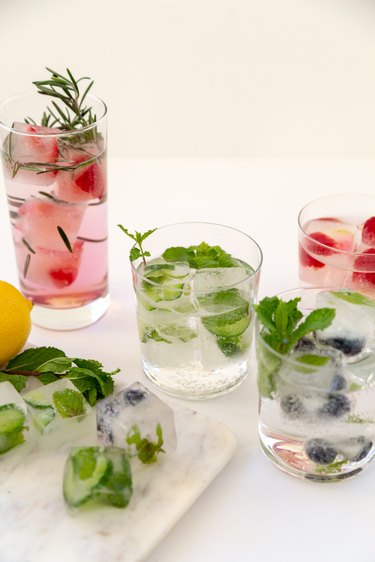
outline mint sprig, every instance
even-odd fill
[[[150,256],[149,252],[144,250],[142,245],[145,239],[147,238],[157,230],[156,228],[148,230],[144,234],[137,231],[133,234],[129,232],[129,230],[119,223],[117,226],[130,238],[135,242],[135,245],[131,248],[130,252],[129,257],[132,262],[138,259],[138,258],[142,258],[144,264],[146,264],[145,258]]]
[[[134,423],[126,438],[126,442],[130,448],[133,444],[135,446],[136,454],[141,462],[145,464],[150,464],[156,462],[158,454],[161,452],[166,453],[162,447],[164,442],[162,428],[159,422],[156,426],[156,434],[157,440],[154,442],[144,437],[142,437],[138,426]]]
[[[10,360],[7,365],[0,373],[0,381],[6,380],[12,383],[18,392],[25,388],[28,377],[33,376],[38,378],[44,385],[63,378],[69,379],[83,395],[92,407],[98,401],[112,394],[114,387],[113,376],[117,374],[120,370],[109,372],[103,371],[103,366],[99,361],[88,359],[70,358],[60,349],[53,347],[38,347],[25,350]]]
[[[259,304],[254,306],[258,319],[263,326],[261,333],[262,337],[267,344],[280,354],[287,354],[301,338],[317,330],[323,330],[330,326],[334,318],[336,313],[335,309],[329,308],[322,308],[314,310],[300,322],[303,317],[302,312],[297,308],[301,298],[296,298],[289,301],[284,301],[276,297],[265,297]]]
[[[178,262],[187,262],[191,268],[197,269],[208,268],[225,268],[234,267],[238,265],[231,255],[224,250],[219,246],[211,246],[205,242],[201,242],[199,245],[184,247],[171,247],[166,249],[162,255],[165,261],[173,263]]]

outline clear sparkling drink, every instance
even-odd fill
[[[306,317],[312,310],[330,308],[335,310],[335,316],[331,325],[323,330],[316,330],[298,340],[287,354],[278,353],[269,344],[269,330],[263,328],[257,338],[258,384],[259,392],[259,432],[262,448],[269,458],[281,469],[293,475],[319,481],[338,480],[352,476],[364,469],[375,454],[375,334],[374,330],[375,312],[375,301],[359,293],[346,291],[322,291],[307,288],[279,295],[286,301],[301,297],[300,308]]]
[[[238,254],[227,253],[227,247],[236,251],[236,242],[230,239],[224,247],[223,233],[219,236],[220,228],[226,235],[233,230],[215,225],[207,225],[200,234],[198,225],[184,224],[159,229],[146,242],[156,249],[158,237],[168,237],[168,229],[177,230],[169,233],[170,240],[176,241],[180,230],[191,237],[189,246],[170,247],[166,245],[158,250],[159,257],[152,257],[145,263],[141,262],[133,270],[134,284],[137,301],[137,317],[143,367],[146,374],[160,388],[173,395],[196,399],[205,398],[228,392],[240,384],[247,374],[253,327],[252,303],[256,297],[261,259],[260,251],[253,241],[241,233],[234,231],[239,237],[243,236],[251,250],[243,255],[240,243],[237,248]],[[195,247],[191,245],[201,235],[210,240],[210,244],[200,241]],[[220,262],[221,251],[228,258],[226,263]],[[215,237],[220,244],[211,245]],[[188,248],[191,255],[182,252]]]

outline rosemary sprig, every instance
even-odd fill
[[[51,119],[55,125],[57,122],[62,130],[73,130],[79,127],[86,127],[96,122],[96,117],[91,108],[83,104],[94,83],[89,77],[82,77],[76,80],[68,68],[66,69],[67,77],[61,74],[52,69],[46,67],[46,69],[51,75],[49,79],[33,82],[39,93],[56,99],[63,103],[65,107],[62,108],[56,101],[52,101],[53,109],[47,106],[47,112],[43,113],[42,123],[51,126]],[[79,83],[88,79],[89,83],[81,94]]]

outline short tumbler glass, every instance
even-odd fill
[[[46,107],[45,97],[36,93],[16,96],[6,100],[0,104],[0,149],[20,286],[24,295],[33,302],[32,321],[39,326],[52,329],[73,329],[91,324],[105,313],[109,304],[107,281],[107,239],[106,106],[100,99],[90,96],[86,97],[86,104],[91,106],[97,120],[88,126],[73,130],[62,130],[56,126],[35,126],[28,116],[39,119]]]
[[[352,289],[375,297],[375,195],[369,194],[356,194],[339,194],[322,197],[310,202],[300,211],[298,219],[299,231],[299,275],[301,283],[312,286],[325,286]]]
[[[375,349],[369,349],[356,358],[348,357],[342,364],[339,354],[333,349],[320,351],[333,359],[321,365],[306,360],[315,353],[319,353],[319,347],[311,350],[309,341],[299,342],[297,354],[287,355],[280,354],[267,344],[257,326],[256,333],[256,344],[258,372],[259,415],[258,430],[262,449],[275,465],[291,475],[321,482],[340,480],[355,475],[364,469],[375,454]],[[300,297],[299,309],[307,316],[316,307],[316,299],[319,292],[331,289],[301,288],[280,293],[279,298],[287,301]],[[371,316],[375,315],[375,302],[373,300]]]
[[[236,229],[216,224],[190,222],[170,225],[158,229],[144,242],[145,248],[151,254],[145,265],[141,260],[132,263],[133,280],[137,301],[137,317],[141,347],[141,357],[145,375],[160,389],[174,396],[190,399],[204,399],[214,397],[231,391],[243,381],[248,371],[249,355],[253,331],[253,317],[252,304],[256,298],[263,253],[253,239]],[[193,248],[199,246],[199,257],[194,261],[195,252]]]

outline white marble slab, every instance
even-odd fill
[[[142,560],[153,549],[222,469],[231,457],[235,448],[234,436],[227,427],[192,410],[183,409],[175,412],[178,441],[177,450],[154,465],[144,467],[134,475],[134,492],[129,506],[123,510],[105,507],[94,510],[69,514],[62,497],[62,476],[66,455],[66,449],[52,454],[40,453],[30,455],[14,468],[4,459],[0,464],[0,562],[81,562],[85,560],[92,562],[134,562]]]

